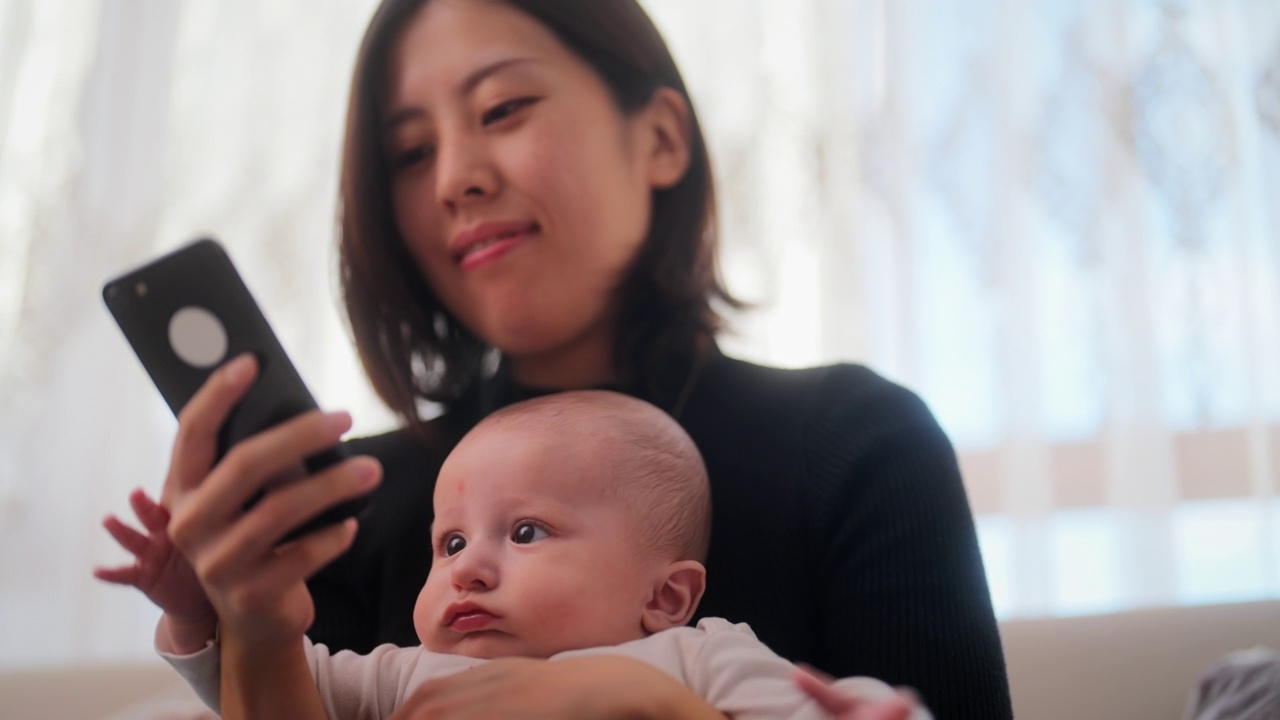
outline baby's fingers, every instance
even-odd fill
[[[136,564],[129,566],[123,566],[112,568],[95,568],[93,574],[95,578],[114,584],[131,586],[137,588],[141,580],[141,570]]]
[[[149,538],[125,524],[113,515],[108,515],[103,522],[104,527],[109,533],[125,550],[137,557],[145,556],[150,547],[150,542]]]
[[[144,527],[150,532],[159,533],[166,531],[170,517],[168,511],[152,499],[141,489],[136,489],[129,497],[130,504],[135,514]]]

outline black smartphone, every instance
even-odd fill
[[[236,442],[295,416],[318,407],[223,247],[214,240],[204,237],[108,281],[102,289],[104,302],[175,417],[218,366],[243,353],[254,353],[259,364],[259,376],[219,431],[217,455],[218,461]],[[334,506],[285,535],[283,542],[360,513],[367,505],[368,495]],[[348,457],[343,446],[339,445],[305,459],[305,473],[311,475]]]

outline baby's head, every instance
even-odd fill
[[[512,405],[486,418],[461,440],[442,467],[434,493],[433,566],[414,611],[415,629],[428,650],[479,657],[519,656],[546,657],[565,650],[617,644],[687,623],[705,588],[704,558],[710,534],[710,500],[705,468],[694,444],[674,420],[646,402],[607,391],[574,391],[554,394]]]

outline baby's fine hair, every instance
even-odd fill
[[[571,445],[596,450],[603,463],[600,472],[610,474],[609,486],[635,519],[643,548],[675,560],[705,561],[711,530],[710,490],[705,465],[693,441],[674,419],[653,405],[633,397],[605,390],[581,390],[555,393],[510,405],[488,416],[481,424],[514,422],[538,432],[551,433],[564,438]]]

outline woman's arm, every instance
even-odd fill
[[[866,369],[844,366],[833,372],[820,393],[805,434],[806,453],[815,474],[809,486],[825,492],[822,502],[814,502],[813,546],[824,548],[813,570],[824,584],[820,598],[822,656],[817,663],[833,675],[869,675],[894,685],[913,687],[938,717],[988,720],[1012,717],[1005,665],[971,514],[952,446],[926,407],[914,394],[879,378],[858,377]]]
[[[624,657],[610,656],[547,661],[522,658],[503,658],[453,676],[423,684],[393,716],[391,720],[448,720],[552,717],[567,720],[649,719],[658,720],[724,720],[724,716],[666,673],[644,662]]]
[[[302,476],[303,459],[336,444],[351,424],[345,413],[308,412],[239,442],[214,466],[221,426],[258,374],[252,358],[241,358],[214,374],[186,405],[179,416],[179,429],[162,498],[172,514],[167,533],[195,574],[216,614],[222,631],[222,711],[233,717],[301,717],[317,708],[324,717],[303,651],[303,634],[314,617],[314,607],[303,581],[349,547],[357,529],[353,519],[323,528],[281,546],[281,537],[325,508],[370,491],[379,482],[380,466],[369,458],[352,458],[307,478]],[[273,488],[247,511],[246,503],[267,487]],[[274,712],[282,701],[299,710],[282,714]]]
[[[225,720],[236,720],[289,718],[293,720],[327,720],[314,679],[309,668],[301,639],[295,643],[274,648],[266,648],[253,643],[243,643],[233,631],[222,635],[222,664],[221,717]]]

